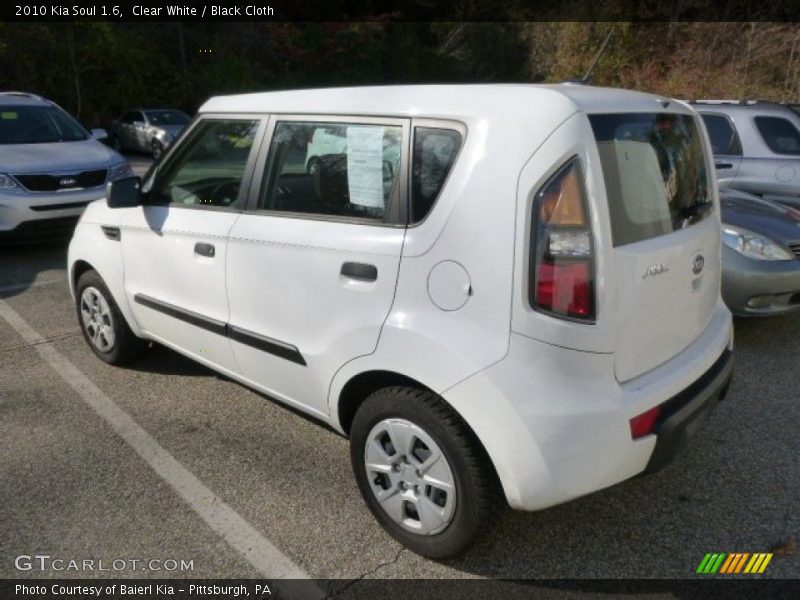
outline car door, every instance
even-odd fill
[[[706,127],[712,147],[716,176],[720,187],[733,187],[742,162],[742,145],[738,134],[730,117],[721,113],[712,113],[702,112],[701,116]]]
[[[246,195],[256,153],[253,149],[263,130],[264,120],[255,116],[205,116],[196,122],[183,142],[173,149],[144,185],[144,205],[126,211],[121,220],[120,235],[125,269],[124,286],[127,299],[139,326],[154,338],[202,362],[235,372],[235,361],[225,332],[229,312],[225,284],[225,270],[229,231],[239,216]]]
[[[253,183],[248,209],[232,227],[227,259],[227,286],[230,309],[229,335],[241,373],[251,384],[276,398],[322,416],[327,415],[327,390],[336,371],[348,361],[375,351],[382,325],[392,305],[405,231],[405,202],[407,174],[408,121],[389,119],[283,116],[272,118]],[[305,167],[314,140],[322,129],[325,135],[339,138],[333,153],[317,155],[317,168],[310,174]]]

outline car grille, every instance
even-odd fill
[[[102,185],[106,182],[107,173],[106,169],[79,172],[72,174],[26,174],[14,175],[15,179],[28,190],[34,192],[53,192],[64,189],[89,188],[97,187]]]
[[[796,258],[800,259],[800,241],[796,242],[790,243],[788,245],[790,249],[794,254]]]

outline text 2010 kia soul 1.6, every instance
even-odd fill
[[[731,376],[732,321],[720,297],[720,220],[709,142],[697,115],[687,104],[640,93],[580,86],[483,85],[479,86],[420,86],[297,91],[218,97],[207,101],[183,138],[143,182],[133,177],[109,185],[107,202],[91,203],[80,222],[69,250],[69,273],[79,319],[89,345],[100,358],[113,364],[134,357],[152,339],[327,423],[350,437],[353,470],[366,504],[388,532],[418,554],[444,558],[463,551],[505,506],[526,510],[543,509],[663,466],[725,393]],[[307,170],[308,144],[322,136],[341,138]]]

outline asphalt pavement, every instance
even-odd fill
[[[736,322],[736,371],[730,392],[693,441],[667,469],[538,513],[507,512],[497,527],[462,558],[437,563],[408,552],[384,533],[363,504],[351,474],[347,440],[286,408],[167,349],[155,347],[144,358],[124,368],[108,366],[94,356],[81,337],[65,274],[66,244],[0,249],[0,577],[258,577],[282,560],[310,577],[340,580],[328,592],[344,589],[363,578],[691,578],[706,552],[763,552],[779,550],[762,577],[800,578],[800,559],[793,547],[800,534],[800,436],[796,435],[800,414],[800,315]],[[161,560],[162,570],[130,564],[111,573],[19,569],[17,557],[38,553],[66,559]],[[164,570],[163,562],[191,561],[191,569]]]

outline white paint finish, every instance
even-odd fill
[[[401,373],[440,393],[460,412],[487,448],[513,507],[531,509],[543,508],[634,475],[643,469],[653,448],[653,439],[631,442],[627,419],[686,388],[712,364],[730,337],[730,316],[719,299],[718,216],[682,231],[620,251],[613,248],[609,213],[598,152],[585,112],[693,112],[686,104],[637,93],[578,86],[487,85],[483,86],[407,86],[283,92],[212,98],[202,112],[332,116],[348,122],[366,114],[382,118],[443,119],[461,124],[465,138],[459,157],[431,214],[422,223],[405,229],[265,213],[245,213],[227,223],[219,211],[195,210],[192,223],[174,227],[198,237],[227,240],[223,268],[200,261],[192,263],[193,281],[181,280],[177,261],[164,276],[160,251],[150,248],[125,256],[146,294],[296,347],[308,363],[304,367],[238,342],[215,341],[216,358],[194,349],[203,336],[163,322],[151,336],[241,381],[341,428],[337,404],[342,390],[351,378],[368,371],[385,370]],[[566,161],[577,154],[585,174],[596,267],[597,321],[593,325],[562,320],[531,310],[527,300],[532,195]],[[670,305],[666,292],[686,282],[680,277],[647,289],[636,278],[643,263],[689,259],[700,250],[707,262],[700,291]],[[378,282],[355,281],[340,275],[344,261],[371,263],[378,267]],[[250,196],[256,194],[267,143],[262,143]],[[93,256],[91,245],[75,242],[71,259]],[[172,242],[159,241],[178,254],[180,234]],[[465,283],[472,286],[473,294],[464,303]],[[206,299],[197,293],[201,286],[210,290]],[[228,347],[236,359],[226,363]]]
[[[614,376],[614,358],[612,354],[590,353],[555,347],[517,334],[512,335],[509,353],[503,360],[444,392],[443,396],[471,426],[481,440],[498,472],[511,507],[523,510],[539,510],[609,486],[638,474],[646,467],[655,444],[655,435],[633,441],[630,434],[629,419],[672,397],[689,386],[708,370],[728,346],[733,332],[729,311],[720,300],[708,327],[684,352],[643,376],[621,385]]]
[[[224,323],[228,321],[229,314],[227,293],[225,288],[226,270],[227,234],[240,213],[218,210],[203,210],[173,206],[146,206],[127,209],[114,209],[121,212],[121,245],[125,263],[124,287],[128,303],[140,329],[171,341],[188,352],[206,357],[210,362],[235,371],[235,360],[227,338],[135,302],[134,295],[141,294]],[[212,258],[195,254],[196,243],[213,244],[216,255]]]
[[[222,538],[265,578],[308,579],[308,574],[275,546],[177,460],[86,376],[55,348],[47,342],[4,301],[0,299],[0,316],[28,343],[34,347],[44,361],[102,418],[183,501],[213,530]],[[311,582],[288,582],[288,589],[281,589],[287,596],[297,598],[322,598],[326,595]]]
[[[676,355],[692,343],[708,324],[717,304],[721,271],[719,244],[720,226],[717,218],[712,216],[690,227],[652,239],[619,247],[614,250],[614,265],[618,299],[615,310],[615,329],[617,333],[615,360],[615,371],[619,381],[627,381],[655,367]],[[700,276],[694,275],[692,269],[693,258],[698,255],[704,256],[704,266]],[[644,277],[645,272],[654,264],[664,264],[669,270],[658,275]]]
[[[243,214],[231,230],[227,263],[227,285],[231,325],[296,346],[308,365],[304,366],[237,341],[231,342],[241,374],[269,393],[327,415],[327,391],[336,371],[353,358],[372,353],[377,345],[382,325],[392,304],[405,229],[399,228],[277,216],[262,214]],[[340,274],[345,262],[370,264],[377,268],[378,276],[375,282],[354,280]]]
[[[472,292],[469,275],[464,267],[454,261],[442,261],[433,268],[428,277],[428,293],[431,300],[439,309],[446,311],[454,311],[463,307],[467,302]]]

